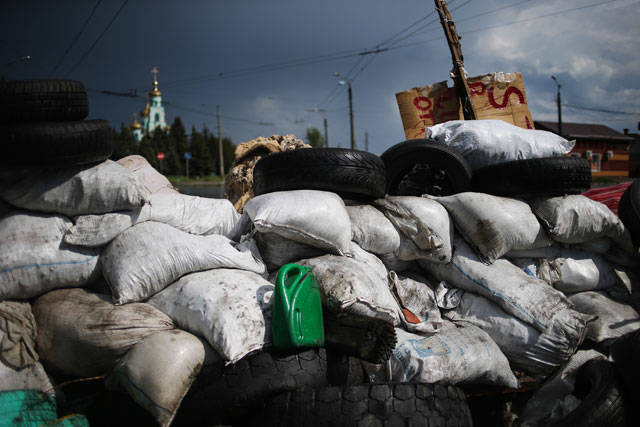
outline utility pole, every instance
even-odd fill
[[[351,149],[355,149],[354,127],[353,118],[352,92],[351,82],[348,82],[348,93],[349,103],[350,125],[350,135]]]
[[[453,64],[453,70],[452,72],[457,95],[461,103],[464,117],[465,120],[476,120],[477,118],[471,99],[470,92],[466,79],[464,68],[463,57],[461,49],[460,39],[449,11],[445,0],[434,0],[435,4],[449,47]]]
[[[555,75],[552,75],[551,78],[553,79],[557,86],[557,97],[556,97],[558,116],[558,133],[561,137],[562,135],[562,122],[561,101],[561,95],[560,90],[562,86],[558,81]]]
[[[323,121],[324,123],[324,131],[325,147],[329,147],[328,138],[328,133],[327,129],[328,129],[327,119],[325,117]]]
[[[369,152],[368,139],[368,133],[369,132],[365,131],[365,151]]]
[[[220,112],[220,105],[217,105],[217,115],[218,135],[219,153],[220,175],[223,181],[224,181],[225,178],[224,173],[224,163],[222,143],[221,129]]]

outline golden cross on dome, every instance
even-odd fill
[[[153,73],[154,77],[154,83],[157,82],[157,73],[159,72],[157,68],[158,67],[154,67],[151,71]]]

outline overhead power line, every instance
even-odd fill
[[[103,0],[98,0],[91,11],[91,12],[87,19],[86,19],[78,33],[77,33],[61,57],[56,65],[52,70],[50,74],[53,75],[57,70],[64,60],[69,52],[75,45],[78,40],[85,30],[89,22],[102,1]]]
[[[110,28],[126,5],[129,0],[125,0],[120,7],[116,12],[110,21],[104,29],[85,53],[81,57],[77,63],[65,74],[65,78],[72,73],[85,59],[91,52],[104,35]]]
[[[588,107],[572,105],[563,103],[562,105],[569,108],[574,109],[590,111],[606,113],[612,114],[629,115],[640,115],[640,112],[633,112],[619,111],[603,109],[592,107]]]

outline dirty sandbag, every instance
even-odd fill
[[[348,253],[348,247],[351,240],[351,222],[342,199],[334,193],[315,190],[296,190],[269,193],[254,197],[244,207],[244,212],[248,214],[257,232],[272,232],[291,240],[338,254]]]
[[[576,375],[579,369],[587,362],[593,359],[605,359],[604,355],[594,350],[580,350],[573,355],[566,364],[565,364],[537,390],[527,402],[522,412],[520,425],[524,427],[547,426],[555,422],[559,421],[562,416],[559,410],[561,406],[571,402],[566,402],[567,396],[570,396],[574,389]],[[574,408],[578,406],[580,402],[575,402],[570,406]]]
[[[205,351],[203,342],[198,338],[184,331],[175,330],[157,332],[134,345],[118,363],[106,380],[107,389],[126,392],[139,405],[152,415],[160,426],[169,426],[180,406],[181,402],[199,373],[205,359]]]
[[[186,275],[151,298],[148,302],[172,318],[180,328],[204,338],[224,359],[234,363],[252,351],[258,350],[271,343],[271,310],[274,285],[253,272],[221,268]]]
[[[399,276],[392,270],[389,274],[389,280],[392,291],[401,309],[402,314],[401,319],[403,326],[406,330],[417,333],[434,333],[439,331],[442,324],[442,320],[434,291],[426,281],[418,281],[408,277]]]
[[[266,272],[255,245],[235,243],[222,235],[198,236],[187,233],[162,223],[148,221],[129,228],[110,243],[104,250],[101,257],[102,272],[112,291],[113,299],[116,304],[124,304],[129,302],[145,300],[161,290],[185,274],[215,268],[238,268],[260,273]]]
[[[135,210],[108,213],[97,215],[82,215],[74,218],[74,225],[65,233],[64,240],[66,243],[79,246],[94,247],[101,247],[106,245],[127,229],[138,223],[149,220],[149,213],[148,204]]]
[[[466,242],[456,233],[454,237],[454,252],[451,263],[447,264],[432,263],[422,260],[418,261],[421,267],[436,278],[458,288],[481,295],[497,304],[506,312],[533,326],[540,331],[546,331],[552,323],[553,317],[560,311],[571,308],[572,304],[568,300],[563,293],[550,286],[543,281],[529,275],[505,259],[498,259],[492,264],[488,265],[482,262]]]
[[[415,261],[407,261],[403,260],[396,254],[382,254],[384,255],[379,255],[379,259],[383,262],[388,271],[402,272],[416,270],[420,270],[420,268]]]
[[[545,261],[548,263],[548,269],[542,270],[538,277],[544,280],[557,289],[567,294],[592,290],[596,290],[605,289],[615,285],[618,281],[613,269],[603,257],[594,253],[590,253],[574,250],[566,249],[560,252],[560,256]]]
[[[355,205],[351,206],[345,206],[351,220],[352,240],[365,250],[377,254],[387,254],[395,252],[398,248],[400,244],[400,236],[398,232],[391,222],[386,218],[384,214],[374,207],[369,205]]]
[[[630,332],[640,329],[640,316],[636,310],[629,305],[616,302],[603,293],[594,291],[575,293],[568,298],[575,305],[577,311],[597,316],[597,319],[589,324],[587,328],[587,338],[595,342],[601,342],[607,339],[617,338]]]
[[[609,237],[618,245],[629,252],[633,251],[631,236],[619,218],[605,205],[582,195],[569,195],[557,197],[533,199],[530,204],[534,213],[546,227],[552,239],[564,243],[585,243],[603,237]]]
[[[575,352],[584,339],[585,327],[592,316],[582,315],[571,310],[562,310],[552,318],[550,327],[545,332],[541,332],[524,322],[511,315],[506,313],[494,303],[483,297],[468,292],[464,292],[455,308],[444,312],[444,317],[455,322],[462,321],[472,324],[482,329],[492,338],[507,357],[513,367],[534,375],[547,375],[567,361]]]
[[[72,225],[71,221],[64,216],[17,211],[13,211],[0,219],[0,292],[0,300],[11,298],[31,298],[54,288],[85,286],[101,274],[98,263],[99,250],[76,247],[63,243],[63,236]]]
[[[19,390],[34,389],[52,395],[56,395],[56,390],[54,383],[45,370],[40,362],[36,362],[29,366],[21,369],[16,369],[7,365],[0,359],[0,392],[12,390]]]
[[[2,301],[0,304],[0,360],[11,367],[17,369],[21,369],[32,365],[38,361],[39,357],[35,348],[36,347],[37,325],[31,309],[31,304],[27,302],[17,301]]]
[[[517,389],[518,382],[511,370],[507,359],[490,337],[479,328],[470,324],[444,328],[441,332],[428,336],[423,336],[397,329],[397,345],[390,358],[391,378],[376,378],[376,380],[399,382],[457,384],[471,383],[495,385]]]
[[[324,255],[325,251],[281,236],[278,234],[269,232],[261,233],[259,232],[254,234],[254,238],[258,247],[263,260],[268,270],[273,271],[278,269],[283,265],[296,261],[303,258],[314,257]]]
[[[456,151],[466,159],[473,170],[490,165],[515,160],[563,156],[569,153],[576,142],[567,140],[556,134],[542,130],[524,129],[501,120],[452,120],[426,128],[427,138],[441,143]]]
[[[142,303],[134,303],[121,306],[112,305],[108,296],[90,293],[82,289],[63,289],[50,292],[38,298],[33,305],[33,310],[38,326],[37,350],[44,365],[66,375],[85,377],[99,375],[111,370],[119,359],[134,345],[146,337],[158,331],[174,329],[173,322],[165,314],[148,304]]]
[[[11,170],[6,170],[0,173],[0,197],[14,206],[34,211],[58,213],[73,216],[88,214],[95,214],[134,209],[143,205],[149,197],[149,193],[132,172],[113,161],[108,160],[95,165],[83,165],[66,168],[46,168]]]
[[[311,267],[319,285],[322,296],[323,305],[328,309],[334,312],[344,312],[384,320],[398,326],[400,319],[400,309],[389,288],[385,268],[381,261],[377,264],[369,264],[365,258],[370,258],[373,254],[363,257],[361,253],[359,259],[333,255],[325,255],[318,257],[299,260],[298,264]],[[384,276],[381,271],[385,271]]]
[[[552,242],[527,204],[520,200],[479,193],[467,192],[445,197],[429,197],[439,202],[446,208],[453,218],[457,229],[463,236],[478,252],[483,260],[490,263],[513,250],[521,250],[539,248],[550,246]]]
[[[383,199],[377,199],[375,203],[400,232],[409,242],[401,240],[398,254],[400,259],[408,261],[415,259],[425,259],[436,262],[449,262],[451,255],[451,242],[453,231],[453,225],[450,220],[449,215],[442,205],[430,199],[412,196],[388,196]]]
[[[169,181],[166,177],[153,168],[145,158],[139,155],[130,155],[118,160],[117,163],[128,169],[134,173],[140,183],[147,189],[150,194],[154,194],[158,193],[163,194],[175,194],[179,192]]]

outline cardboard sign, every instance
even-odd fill
[[[499,72],[467,79],[473,105],[478,119],[499,119],[523,128],[532,129],[534,124],[527,104],[524,84],[521,73],[503,73]],[[443,81],[429,86],[415,88],[396,94],[405,133],[407,139],[423,138],[425,134],[425,127],[451,120],[463,119],[462,109],[453,87],[448,87],[447,82]]]

